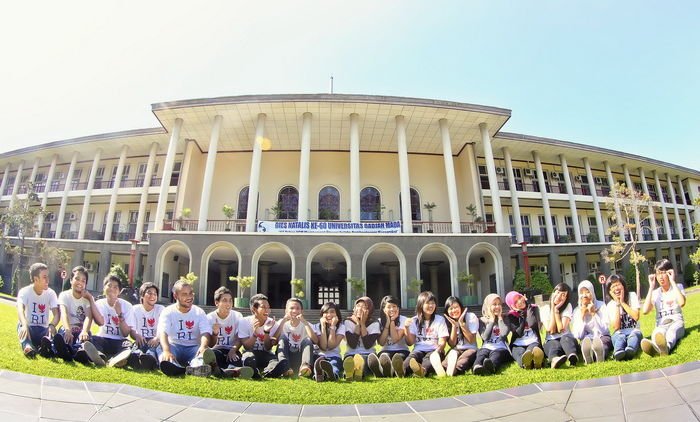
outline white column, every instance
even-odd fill
[[[475,151],[473,142],[466,145],[466,150],[468,161],[469,170],[471,174],[472,190],[475,194],[475,207],[476,205],[478,215],[484,216],[483,197],[478,168]]]
[[[109,204],[105,230],[104,241],[110,241],[111,239],[112,232],[114,221],[113,221],[116,208],[117,198],[119,190],[121,186],[121,182],[128,146],[124,145],[121,150],[116,172],[112,187],[112,191]]]
[[[58,158],[58,154],[54,154],[52,159],[47,177],[45,181],[45,186],[44,191],[42,197],[41,208],[45,210],[48,202],[48,195],[53,179]],[[38,238],[41,234],[43,227],[45,216],[43,213],[39,213],[38,220],[37,236]]]
[[[148,162],[144,178],[137,219],[137,225],[135,235],[135,239],[140,241],[143,237],[143,228],[146,215],[146,208],[149,190],[153,172],[153,169],[158,148],[158,142],[153,142],[150,149]]]
[[[404,116],[399,115],[395,117],[396,125],[397,140],[400,182],[401,202],[401,212],[403,231],[405,233],[412,233],[413,229],[412,225],[410,195],[410,188],[406,134],[406,126]]]
[[[637,240],[643,241],[643,235],[641,227],[640,215],[638,209],[635,207],[633,207],[636,229],[637,227]],[[633,191],[635,190],[634,186],[631,180],[630,174],[628,168],[626,164],[622,164],[623,171],[627,188]]]
[[[257,117],[256,131],[255,138],[253,142],[253,150],[250,175],[249,184],[249,190],[246,220],[246,231],[251,233],[255,231],[259,185],[260,174],[262,154],[262,145],[264,137],[264,130],[266,115],[260,112]]]
[[[300,164],[299,171],[299,186],[298,217],[298,221],[308,221],[309,197],[309,176],[310,160],[311,122],[312,114],[306,111],[303,116],[301,139]]]
[[[85,193],[79,228],[78,239],[84,239],[91,196],[95,181],[101,157],[102,149],[98,149],[95,154],[93,161],[86,191]],[[62,224],[62,221],[58,221],[58,224]]]
[[[188,182],[189,180],[192,167],[191,163],[193,159],[195,151],[194,150],[195,148],[199,149],[195,139],[184,139],[184,151],[182,155],[181,168],[176,189],[175,198],[173,202],[173,211],[174,217],[181,215],[182,211],[185,207],[185,199],[188,192],[189,186]]]
[[[350,203],[351,214],[350,217],[351,221],[356,223],[360,222],[361,213],[360,196],[360,148],[358,114],[352,113],[350,116],[350,196],[351,194]]]
[[[564,155],[561,153],[559,157],[564,175],[564,179],[568,197],[571,216],[573,225],[575,241],[577,243],[582,243],[581,233],[575,199],[573,190],[567,161]]]
[[[648,208],[648,212],[650,221],[650,225],[652,232],[653,240],[658,241],[659,239],[658,234],[658,230],[656,222],[654,207],[650,204]],[[640,166],[638,170],[639,171],[639,175],[641,179],[643,191],[645,195],[649,196],[649,191],[644,171]]]
[[[673,206],[674,217],[675,217],[674,223],[676,230],[679,239],[684,239],[683,232],[678,209],[678,205],[676,201],[675,191],[670,175],[666,172],[666,177],[669,195],[670,195]]]
[[[176,118],[172,130],[165,162],[163,168],[163,174],[161,180],[160,191],[155,220],[155,230],[158,231],[162,230],[167,206],[168,196],[168,192],[178,143],[183,122],[182,118]]]
[[[446,119],[440,119],[439,124],[441,132],[444,162],[447,186],[449,207],[452,227],[452,233],[461,233],[459,211],[459,204],[453,158],[452,153],[451,142],[448,125]]]
[[[9,205],[9,208],[12,208],[16,199],[17,193],[19,189],[21,179],[24,165],[24,161],[20,161],[18,165],[18,168],[16,173],[16,177],[14,182]]]
[[[0,184],[0,196],[1,198],[4,194],[5,187],[6,187],[9,176],[9,174],[11,167],[10,163],[6,163],[5,170],[3,176],[2,181]]]
[[[484,145],[484,149],[486,164],[491,194],[493,218],[496,225],[496,233],[505,233],[510,231],[505,229],[502,212],[500,198],[500,190],[498,185],[492,148],[490,136],[488,130],[487,124],[482,122],[479,125],[481,135],[481,139]]]
[[[28,183],[30,183],[34,184],[38,170],[38,169],[40,162],[40,158],[36,158],[33,166],[32,171],[28,180]],[[28,193],[28,188],[27,191]]]
[[[659,179],[657,172],[655,171],[651,171],[655,181],[656,188],[661,205],[663,218],[663,222],[667,240],[671,240],[672,236],[670,230],[670,225],[667,213],[666,205]]]
[[[680,195],[682,199],[685,216],[686,228],[688,234],[688,238],[691,239],[693,238],[693,230],[690,215],[687,204],[685,204],[685,193],[681,178],[677,175],[676,179],[679,189]]]
[[[62,235],[62,228],[66,210],[69,192],[71,191],[72,185],[72,181],[75,168],[77,163],[78,153],[76,150],[73,154],[67,175],[65,180],[66,180],[60,206],[59,211],[57,218],[57,222],[55,234],[55,238],[60,239]]]
[[[552,224],[551,212],[548,199],[548,195],[540,158],[538,151],[532,151],[533,159],[535,163],[539,189],[541,194],[543,211],[545,220],[545,225],[547,237],[547,243],[554,244],[556,241]]]
[[[620,238],[624,240],[625,236],[624,229],[620,228],[622,224],[622,217],[620,209],[618,204],[614,204],[614,210],[616,215],[617,227],[619,228],[618,233]],[[609,185],[611,190],[616,186],[616,182],[612,175],[611,168],[608,162],[604,160],[605,169],[608,180]]]
[[[223,117],[220,115],[216,115],[214,121],[210,137],[210,142],[207,157],[199,209],[198,226],[198,231],[207,231],[207,224],[213,179],[216,163],[216,158],[218,150],[218,144]]]
[[[510,188],[512,208],[513,208],[513,216],[516,232],[516,243],[522,243],[524,239],[523,229],[518,196],[513,172],[511,156],[509,149],[503,146],[502,150],[504,157],[508,182]]]
[[[591,168],[588,158],[584,158],[583,160],[587,178],[589,187],[593,201],[594,210],[596,221],[596,225],[600,242],[604,242],[606,233],[604,228],[600,205],[595,184],[594,179]]]

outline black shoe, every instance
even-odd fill
[[[91,362],[89,357],[87,353],[84,349],[80,349],[75,353],[74,360],[79,363],[87,365]]]
[[[57,355],[65,361],[72,361],[73,359],[72,348],[65,343],[65,339],[60,335],[56,335],[54,338],[54,346]]]
[[[314,377],[315,381],[320,382],[322,382],[326,380],[326,378],[323,372],[323,370],[320,363],[326,360],[320,356],[314,363]]]
[[[155,370],[158,366],[157,359],[153,356],[147,353],[144,353],[139,356],[139,362],[140,368],[147,371],[151,371]]]
[[[39,349],[39,355],[45,358],[52,358],[54,357],[54,353],[52,349],[52,344],[51,340],[47,337],[46,336],[41,338]]]
[[[319,364],[321,368],[323,374],[326,380],[336,380],[336,377],[333,371],[333,368],[330,362],[324,359]]]
[[[578,355],[575,353],[573,353],[568,356],[568,358],[569,366],[574,367],[577,365],[578,361]]]
[[[161,361],[160,364],[160,369],[165,375],[170,376],[178,376],[185,375],[186,368],[169,361]]]
[[[139,356],[142,352],[138,351],[136,352],[132,352],[127,359],[127,366],[137,370],[143,369],[140,362]]]
[[[486,370],[489,374],[494,374],[495,372],[495,367],[493,363],[490,359],[486,358],[483,363],[483,365]]]

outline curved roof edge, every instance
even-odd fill
[[[231,104],[286,102],[323,102],[346,103],[368,103],[445,108],[464,111],[483,112],[511,117],[511,110],[502,108],[457,102],[409,97],[383,96],[358,94],[264,94],[262,95],[244,95],[171,101],[152,104],[152,111],[191,107]]]
[[[164,134],[169,133],[162,127],[155,127],[153,128],[135,129],[131,130],[112,132],[54,141],[18,149],[10,151],[0,154],[0,157],[6,157],[39,151],[43,149],[97,141],[102,141],[121,138],[142,136]]]
[[[638,155],[619,151],[606,148],[588,145],[568,141],[507,132],[499,132],[493,137],[509,140],[529,142],[552,146],[558,146],[577,149],[585,151],[589,151],[611,155],[623,158],[636,160],[646,162],[650,164],[666,167],[700,176],[700,171],[670,163]]]

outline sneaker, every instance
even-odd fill
[[[532,369],[533,361],[533,353],[529,350],[527,350],[523,353],[522,358],[522,368],[525,369]]]
[[[86,340],[82,346],[88,357],[96,366],[105,366],[105,362],[96,347],[90,342]]]
[[[73,361],[73,356],[71,347],[66,344],[64,339],[62,335],[55,335],[54,338],[54,347],[58,356],[65,361]]]
[[[34,348],[28,345],[24,348],[23,352],[26,358],[35,358],[36,356],[36,352]]]
[[[625,350],[626,359],[629,360],[634,359],[637,353],[637,350],[633,349],[635,348],[627,347]]]
[[[127,360],[126,366],[130,367],[136,370],[138,370],[142,369],[141,366],[139,357],[142,352],[138,351],[136,352],[131,352]]]
[[[652,357],[657,356],[659,353],[658,347],[655,343],[648,339],[644,338],[645,339],[642,339],[640,344],[641,346],[642,351],[646,354]]]
[[[483,363],[483,365],[486,370],[489,374],[493,374],[496,372],[495,367],[493,363],[490,359],[486,358]]]
[[[354,362],[353,357],[349,356],[351,357],[346,357],[343,361],[343,365],[344,373],[346,380],[351,381],[354,379]]]
[[[395,376],[401,378],[405,376],[405,373],[403,364],[404,360],[401,354],[395,354],[392,358],[391,363]]]
[[[52,348],[52,344],[51,340],[47,337],[46,336],[41,338],[40,342],[39,351],[39,355],[45,358],[50,358],[54,357],[54,354]]]
[[[222,376],[226,378],[252,379],[254,373],[253,368],[246,366],[241,367],[234,367],[224,368],[221,372]]]
[[[568,356],[569,367],[574,367],[577,365],[578,361],[578,355],[575,353],[573,353]]]
[[[660,332],[655,333],[653,340],[657,348],[660,356],[666,356],[669,354],[669,350],[667,342],[664,334]]]
[[[86,365],[90,363],[90,360],[85,350],[83,349],[79,349],[75,354],[74,359],[75,361]]]
[[[207,377],[211,375],[212,369],[210,365],[206,364],[194,366],[187,366],[185,370],[185,374],[200,377]]]
[[[487,371],[485,367],[481,365],[477,364],[475,364],[472,369],[474,375],[478,375],[481,376],[487,375]]]
[[[364,373],[364,367],[365,363],[363,358],[361,354],[357,354],[353,356],[354,370],[354,375],[353,377],[355,381],[362,381]]]
[[[383,371],[381,367],[379,359],[376,354],[372,353],[368,355],[367,362],[369,368],[375,377],[382,377],[383,375]]]
[[[202,360],[204,365],[211,365],[216,363],[216,356],[214,352],[211,348],[206,348],[202,354]]]
[[[616,361],[622,361],[626,359],[626,352],[623,350],[619,350],[614,352],[613,356]]]
[[[126,349],[109,359],[106,366],[110,367],[121,368],[127,365],[127,362],[132,352],[128,349]]]
[[[535,347],[532,352],[533,354],[533,364],[535,369],[540,369],[543,367],[544,361],[544,354],[543,350],[539,347]]]
[[[165,375],[170,376],[178,376],[185,375],[187,369],[179,365],[170,361],[165,360],[160,362],[160,369]]]
[[[409,362],[409,367],[410,367],[412,371],[414,376],[420,377],[424,377],[425,376],[425,372],[423,367],[415,358],[411,358]]]
[[[336,377],[333,371],[333,367],[330,362],[324,359],[320,361],[319,365],[322,372],[322,374],[326,380],[334,380],[337,378]]]
[[[455,372],[457,360],[458,360],[458,351],[453,349],[448,352],[447,357],[447,364],[446,375],[449,376],[453,376]]]
[[[321,364],[325,359],[321,357],[319,357],[314,363],[314,377],[315,381],[319,382],[323,382],[326,378],[322,368]]]
[[[605,361],[606,357],[604,345],[599,337],[596,337],[592,342],[592,349],[594,353],[595,361],[599,363]]]
[[[139,356],[139,365],[141,369],[148,371],[152,371],[156,369],[158,365],[158,361],[154,356],[147,353],[144,353]]]
[[[565,364],[567,360],[567,356],[557,356],[551,360],[551,368],[553,369],[557,369],[561,367]]]
[[[379,357],[379,361],[380,365],[382,368],[382,375],[385,377],[391,377],[392,375],[392,363],[391,359],[388,354],[384,353],[382,353]]]
[[[586,365],[592,364],[594,361],[592,346],[592,342],[590,338],[586,337],[581,341],[581,349],[583,358]]]
[[[309,378],[312,374],[312,370],[310,366],[305,364],[303,366],[302,364],[299,370],[299,377]]]
[[[434,352],[430,354],[430,362],[438,378],[445,377],[446,373],[442,365],[442,364],[439,353]]]

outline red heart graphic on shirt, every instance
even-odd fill
[[[46,307],[46,305],[44,304],[39,304],[38,307],[40,312],[43,313],[45,311]]]
[[[194,325],[194,321],[185,321],[185,326],[186,324],[187,329],[192,329]]]
[[[264,340],[265,334],[263,333],[258,333],[260,334],[256,334],[256,336],[258,340],[258,341],[263,342]]]
[[[230,335],[232,331],[233,326],[226,326],[224,329],[227,335]]]
[[[147,321],[148,325],[152,327],[155,325],[155,318],[148,318]]]
[[[295,343],[296,343],[300,342],[301,338],[301,335],[299,334],[292,334],[292,338]]]
[[[112,316],[111,319],[114,324],[115,325],[119,325],[119,320],[118,316]]]
[[[494,327],[493,330],[493,334],[497,336],[500,336],[500,328],[498,327]]]
[[[432,336],[434,331],[433,332],[433,328],[429,327],[426,330],[426,336]]]

